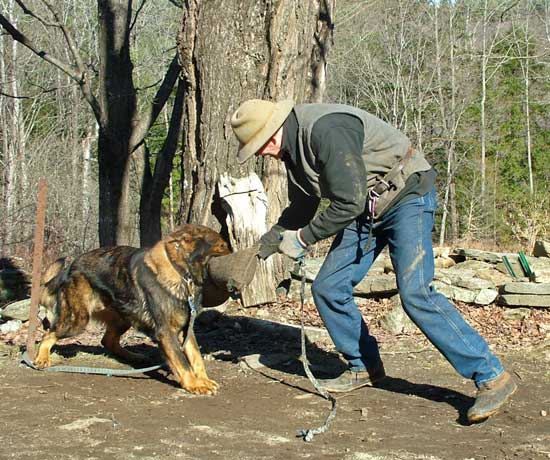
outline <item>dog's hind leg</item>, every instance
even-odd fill
[[[182,388],[194,394],[211,395],[217,393],[217,386],[212,385],[212,381],[202,378],[197,377],[191,368],[191,365],[188,359],[180,349],[177,338],[177,332],[165,329],[157,332],[156,337],[160,346],[166,357],[168,363],[171,369]]]
[[[106,326],[106,330],[101,342],[104,347],[112,354],[126,361],[138,363],[144,363],[149,361],[147,357],[137,353],[133,353],[121,346],[120,341],[122,335],[131,327],[130,323],[126,321],[116,312],[108,309],[105,309],[93,314],[93,318],[104,323]]]
[[[37,356],[34,361],[35,366],[39,368],[49,367],[51,363],[50,356],[51,349],[56,343],[60,339],[71,337],[83,332],[87,325],[90,317],[86,303],[86,286],[89,286],[88,281],[81,277],[75,277],[68,285],[61,288],[57,295],[56,312],[56,316],[55,320],[51,326],[50,331],[44,334],[38,350]]]
[[[219,385],[213,380],[209,379],[207,374],[202,356],[195,337],[194,332],[190,329],[186,342],[184,338],[185,346],[183,350],[185,355],[187,358],[196,377],[200,380],[206,381],[216,392],[219,388]]]

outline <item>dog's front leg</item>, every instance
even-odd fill
[[[216,394],[217,390],[217,386],[212,385],[210,380],[202,378],[198,378],[193,371],[190,363],[188,359],[180,349],[177,340],[177,334],[172,331],[160,331],[157,335],[158,342],[166,357],[168,364],[182,387],[191,393],[197,394],[210,395]]]
[[[220,386],[215,381],[210,379],[207,374],[202,356],[195,337],[194,332],[190,330],[186,339],[184,333],[184,340],[185,346],[183,350],[189,362],[194,373],[198,379],[203,380],[214,389],[216,393]]]
[[[34,361],[35,366],[40,369],[48,367],[51,365],[50,355],[51,349],[55,344],[57,342],[58,338],[54,330],[49,332],[45,333],[39,346],[37,355]]]

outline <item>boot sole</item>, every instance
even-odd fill
[[[490,412],[487,412],[481,415],[482,414],[475,414],[472,416],[468,417],[468,422],[473,423],[479,422],[483,421],[496,414],[509,402],[509,398],[514,394],[515,394],[518,388],[517,384],[515,384],[515,386],[511,393],[507,396],[506,400],[498,407]]]
[[[326,386],[321,382],[321,384],[325,390],[326,390],[332,393],[347,393],[361,388],[368,387],[373,387],[377,385],[379,383],[384,380],[385,376],[383,377],[378,379],[374,381],[370,381],[359,385],[355,385],[352,387],[344,389],[344,388],[339,389],[333,388]]]

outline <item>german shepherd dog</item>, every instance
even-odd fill
[[[113,354],[127,361],[143,361],[144,357],[124,349],[120,344],[120,337],[132,326],[145,333],[158,344],[165,356],[170,368],[180,385],[189,392],[197,394],[216,394],[219,384],[208,378],[202,357],[192,330],[188,331],[188,337],[182,352],[177,336],[189,325],[192,303],[199,309],[209,258],[230,254],[228,246],[219,234],[207,227],[187,224],[179,228],[150,248],[144,249],[122,246],[96,249],[78,256],[71,264],[65,264],[64,259],[59,259],[48,267],[42,279],[41,304],[54,313],[49,331],[45,332],[34,363],[39,368],[50,366],[50,349],[60,339],[81,334],[91,319],[104,323],[106,327],[101,343]]]

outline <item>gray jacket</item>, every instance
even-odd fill
[[[302,208],[307,201],[318,204],[320,198],[327,198],[330,202],[329,207],[314,217],[307,208],[301,212],[311,220],[303,227],[302,236],[307,243],[312,243],[328,237],[339,231],[364,212],[367,198],[367,190],[396,165],[405,156],[411,144],[407,136],[382,120],[360,109],[340,104],[303,104],[294,107],[294,112],[285,125],[283,141],[290,152],[287,167],[290,189],[296,189],[293,195],[302,195]],[[313,128],[325,115],[341,114],[340,119],[352,120],[348,125],[356,128],[354,133],[344,122],[342,130],[347,129],[351,134],[352,142],[346,142],[346,134],[339,133],[340,125],[333,127],[326,133]],[[403,184],[411,174],[421,171],[429,171],[431,167],[420,152],[415,152],[411,160],[407,162],[402,175]],[[284,214],[278,223],[285,228],[291,228]],[[324,143],[337,143],[328,153],[324,151]],[[285,136],[292,137],[291,142],[284,140]],[[286,212],[287,216],[296,213]],[[293,198],[291,193],[291,208]]]

